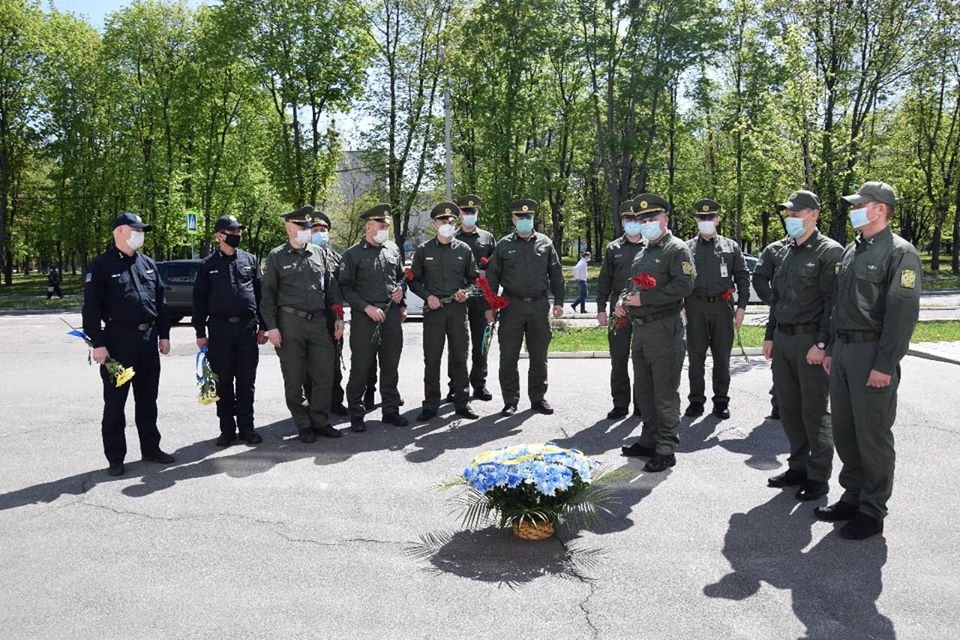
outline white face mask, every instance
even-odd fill
[[[377,244],[382,244],[386,242],[389,238],[389,229],[380,229],[382,230],[377,230],[375,234],[374,239]]]
[[[709,221],[698,221],[698,228],[701,234],[705,236],[713,236],[716,232],[716,222],[711,220]]]
[[[661,234],[661,225],[659,221],[654,221],[650,222],[646,222],[641,224],[640,232],[644,239],[651,241],[657,239]]]
[[[144,243],[144,233],[141,231],[132,230],[131,234],[127,240],[128,247],[133,251],[138,250]]]
[[[455,227],[451,224],[444,224],[437,228],[437,234],[444,238],[451,238],[455,232]]]
[[[467,227],[472,228],[476,226],[478,217],[476,214],[464,214],[462,218],[462,224]]]
[[[300,244],[305,245],[311,241],[312,235],[310,229],[305,229],[297,232],[296,237],[296,241]]]
[[[849,217],[852,227],[856,229],[867,225],[872,222],[868,216],[868,211],[866,207],[849,210]]]

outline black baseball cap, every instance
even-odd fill
[[[116,217],[113,223],[113,229],[126,225],[130,226],[135,229],[143,231],[152,231],[154,226],[144,223],[138,215],[130,212],[124,212]]]
[[[234,230],[243,229],[244,225],[240,223],[234,215],[225,215],[218,218],[215,224],[214,231],[217,232],[229,230]]]

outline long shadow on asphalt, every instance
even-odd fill
[[[173,473],[179,469],[196,465],[217,450],[212,440],[197,442],[181,448],[174,452],[177,461],[171,465],[162,466],[147,462],[133,461],[126,463],[127,473],[121,477],[111,477],[106,474],[106,469],[99,469],[48,482],[34,485],[0,495],[0,511],[24,506],[36,503],[50,503],[65,495],[83,495],[99,484],[126,480],[139,477],[145,478],[162,473]]]
[[[815,520],[809,510],[798,506],[791,492],[786,491],[747,512],[731,515],[722,552],[732,566],[732,572],[702,590],[709,597],[740,601],[755,595],[763,582],[791,592],[793,613],[807,628],[805,640],[835,640],[869,638],[880,640],[894,640],[896,635],[891,621],[877,610],[876,602],[882,591],[882,568],[887,558],[886,542],[881,535],[859,542],[843,540],[835,531],[821,539],[812,549],[806,550],[812,540],[811,526]]]
[[[422,535],[419,541],[406,546],[405,553],[412,558],[428,561],[431,565],[426,571],[437,574],[447,573],[477,581],[494,583],[514,589],[537,578],[547,576],[570,578],[585,581],[591,580],[587,572],[598,567],[603,555],[602,550],[577,544],[566,544],[556,537],[535,543],[518,539],[507,529],[489,528],[450,532],[442,531]]]
[[[769,418],[752,428],[744,438],[719,438],[721,434],[736,430],[736,427],[724,428],[725,422],[709,415],[693,421],[688,418],[682,418],[680,433],[680,442],[677,453],[691,453],[708,449],[718,446],[730,452],[748,456],[744,463],[754,469],[765,470],[775,469],[782,466],[777,457],[788,453],[788,444],[780,422]]]
[[[431,433],[419,435],[414,440],[417,449],[406,453],[405,457],[408,462],[421,463],[433,460],[447,451],[473,448],[492,441],[519,434],[524,422],[534,414],[530,411],[523,411],[509,417],[504,417],[497,413],[485,416],[475,420],[467,421],[456,418],[448,404],[445,413],[426,424],[433,424],[439,421],[438,428],[449,425],[450,429],[434,429]]]
[[[367,433],[355,433],[343,428],[344,437],[339,439],[318,438],[316,443],[308,444],[298,441],[291,419],[282,420],[257,428],[264,440],[257,446],[235,445],[228,449],[231,455],[208,456],[225,451],[214,445],[213,438],[199,441],[174,451],[176,463],[165,466],[136,462],[127,463],[127,473],[119,478],[111,478],[101,469],[27,487],[0,495],[0,511],[37,503],[49,503],[65,495],[82,495],[100,483],[140,478],[140,482],[126,487],[121,491],[129,497],[141,497],[169,488],[182,481],[223,474],[233,477],[246,477],[266,472],[279,464],[312,457],[318,465],[339,464],[358,454],[377,451],[401,451],[413,445],[420,446],[406,455],[410,462],[427,462],[447,450],[468,448],[517,433],[529,414],[525,412],[509,418],[493,415],[474,421],[462,421],[453,414],[451,407],[445,406],[442,415],[426,423],[416,423],[400,428],[385,424],[368,414]]]

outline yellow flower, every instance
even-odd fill
[[[212,396],[208,396],[200,395],[198,398],[199,403],[203,405],[207,405],[215,403],[221,399],[217,395]]]
[[[120,387],[129,381],[134,377],[135,373],[134,369],[131,367],[123,367],[119,372],[116,378],[116,387]]]

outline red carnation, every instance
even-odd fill
[[[635,285],[640,286],[642,289],[647,290],[654,288],[657,284],[655,278],[646,272],[642,272],[639,276],[635,276],[631,278],[631,282]]]
[[[729,288],[723,292],[720,297],[725,301],[729,301],[732,297],[735,291],[735,289],[733,288]]]
[[[489,260],[487,257],[481,257],[480,260],[480,262],[482,266],[486,266],[488,264]]]
[[[483,276],[479,276],[476,280],[476,284],[481,291],[484,295],[485,298],[491,291],[487,278]]]
[[[331,307],[334,312],[336,313],[337,317],[342,319],[344,316],[344,310],[342,304],[333,304]]]
[[[414,280],[414,273],[412,269],[413,268],[407,267],[405,270],[406,277],[407,281],[410,281]]]
[[[491,299],[487,301],[489,305],[493,311],[500,311],[505,308],[509,304],[509,300],[502,296],[496,295]]]

